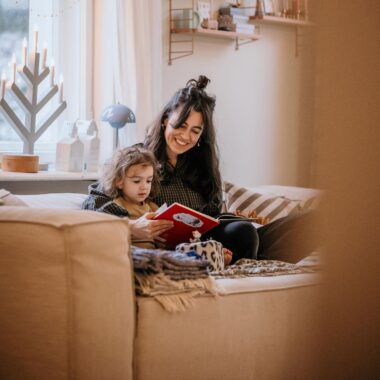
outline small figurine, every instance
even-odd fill
[[[190,239],[190,242],[193,243],[197,243],[201,241],[200,239],[201,237],[201,233],[197,230],[196,230],[192,232],[193,236],[193,239]]]
[[[77,172],[81,172],[83,169],[83,163],[84,145],[82,141],[80,141],[78,134],[78,129],[75,123],[68,124],[72,128],[70,132],[69,136],[64,138],[57,143],[56,156],[56,162],[55,166],[57,171]]]

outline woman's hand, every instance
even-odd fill
[[[155,213],[148,213],[135,220],[130,220],[130,224],[131,232],[132,236],[139,239],[144,239],[153,240],[155,239],[164,232],[172,228],[174,224],[172,221],[164,220],[153,220]]]

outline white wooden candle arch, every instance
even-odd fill
[[[0,111],[13,129],[14,129],[23,142],[23,154],[34,154],[34,144],[63,111],[67,107],[67,103],[63,99],[63,79],[61,79],[59,87],[54,82],[54,65],[52,68],[50,86],[47,92],[38,100],[38,89],[42,82],[50,74],[50,69],[45,65],[46,61],[46,48],[43,49],[43,62],[41,72],[39,68],[40,64],[40,54],[37,50],[38,40],[38,31],[34,30],[34,50],[30,56],[29,66],[26,61],[27,56],[25,42],[23,45],[23,60],[22,65],[17,71],[27,84],[27,90],[25,95],[16,83],[16,63],[14,58],[11,64],[12,72],[8,89],[23,111],[25,115],[25,121],[23,123],[5,99],[6,79],[2,74],[0,92]],[[37,126],[37,115],[58,92],[60,92],[59,102],[44,120]]]

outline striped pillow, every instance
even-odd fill
[[[319,201],[319,197],[316,196],[302,200],[294,200],[281,196],[270,194],[262,194],[249,188],[239,187],[228,182],[224,182],[225,199],[226,203],[227,211],[234,213],[238,210],[242,215],[246,216],[253,211],[260,217],[268,218],[270,222],[283,217],[305,210],[315,209],[318,205]]]

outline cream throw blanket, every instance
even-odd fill
[[[273,276],[314,272],[320,268],[320,261],[314,256],[312,260],[303,260],[297,264],[292,264],[274,260],[264,260],[240,259],[234,264],[222,271],[209,273],[207,268],[210,263],[191,251],[187,253],[161,250],[154,250],[132,247],[132,255],[134,266],[134,273],[136,294],[141,296],[152,297],[168,312],[177,312],[184,311],[194,306],[196,296],[207,294],[213,296],[223,293],[223,288],[217,285],[215,279],[248,277],[255,276]]]
[[[204,294],[215,296],[219,293],[214,279],[210,277],[207,269],[209,262],[200,258],[198,255],[191,252],[183,253],[172,251],[145,249],[143,248],[132,247],[132,256],[134,268],[135,287],[137,295],[152,297],[161,304],[164,309],[170,312],[180,312],[194,306],[195,302],[195,297]]]

